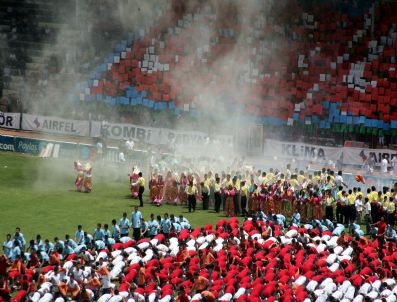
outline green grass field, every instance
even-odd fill
[[[134,200],[129,197],[129,180],[127,174],[129,170],[128,166],[120,167],[113,166],[105,168],[94,164],[93,169],[93,191],[88,194],[75,192],[74,183],[76,174],[73,168],[73,162],[57,159],[43,159],[27,155],[5,152],[0,152],[0,236],[15,232],[15,227],[19,226],[26,239],[33,239],[39,233],[43,239],[47,238],[51,240],[56,236],[63,238],[67,234],[74,236],[78,224],[82,224],[85,231],[92,233],[97,222],[110,224],[113,217],[118,221],[123,212],[127,212],[129,217],[135,205],[139,204],[139,200]],[[147,203],[147,197],[145,194],[145,205],[141,210],[145,219],[149,218],[150,213],[158,214],[171,213],[177,215],[182,214],[189,219],[193,227],[215,222],[221,217],[213,211],[207,211],[199,210],[194,213],[188,213],[187,208],[181,206],[165,205],[157,207]]]

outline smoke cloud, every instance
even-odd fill
[[[241,129],[246,129],[245,133],[248,137],[248,125],[242,122],[246,111],[246,100],[255,97],[253,92],[257,83],[266,76],[260,70],[261,66],[272,56],[276,56],[278,50],[268,41],[260,42],[261,29],[265,26],[266,18],[272,7],[272,1],[217,1],[189,2],[188,12],[182,19],[178,20],[178,26],[171,29],[171,33],[177,31],[177,39],[184,41],[182,55],[175,55],[176,64],[170,70],[169,85],[177,90],[177,101],[183,105],[185,110],[197,112],[199,126],[190,119],[180,119],[175,123],[176,129],[201,129],[210,134],[210,140],[214,134],[234,135]],[[219,157],[219,150],[229,163],[238,154],[232,146],[223,146],[211,143],[190,148],[189,152],[196,155],[209,155],[213,157]],[[186,153],[186,147],[176,148],[181,154]]]

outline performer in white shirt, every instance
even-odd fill
[[[381,162],[381,172],[382,174],[386,174],[387,172],[388,165],[388,161],[384,156]]]

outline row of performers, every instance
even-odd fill
[[[213,200],[214,208],[216,212],[220,212],[221,208],[225,211],[226,216],[254,214],[259,210],[267,214],[272,213],[278,213],[291,216],[297,209],[300,212],[303,220],[321,219],[325,212],[325,199],[332,196],[331,191],[327,192],[326,195],[319,194],[309,185],[307,189],[295,193],[291,187],[280,188],[278,183],[269,186],[252,184],[250,185],[244,180],[240,182],[237,187],[234,182],[224,183],[218,178],[213,182],[201,182],[197,176],[187,175],[182,174],[180,178],[173,177],[168,175],[166,180],[160,175],[153,174],[149,182],[149,194],[150,202],[160,207],[161,203],[188,205],[189,199],[193,192],[196,200],[202,201],[204,210],[207,210],[211,199]]]
[[[150,195],[150,202],[159,206],[164,202],[168,204],[176,204],[189,205],[189,196],[194,195],[194,199],[202,201],[203,209],[207,211],[211,198],[214,202],[214,208],[216,212],[220,212],[221,208],[225,211],[226,216],[253,215],[259,211],[263,212],[267,215],[271,213],[281,214],[287,217],[292,217],[294,213],[299,213],[302,221],[306,222],[315,219],[320,220],[325,217],[333,221],[336,213],[336,220],[343,223],[346,218],[354,216],[355,208],[354,202],[356,198],[362,192],[353,192],[347,198],[347,191],[344,196],[350,201],[347,204],[338,197],[343,191],[335,192],[335,187],[331,189],[326,185],[319,186],[310,184],[304,189],[298,189],[296,190],[285,181],[282,186],[279,182],[268,185],[263,185],[249,184],[244,180],[240,182],[238,186],[233,185],[233,182],[228,184],[222,183],[218,177],[214,183],[199,182],[198,179],[192,176],[186,176],[182,175],[178,182],[177,179],[170,177],[168,181],[164,181],[162,175],[153,175],[149,183]],[[372,213],[377,217],[382,216],[382,207],[377,207],[375,203],[372,207]]]
[[[149,202],[159,206],[163,203],[178,205],[176,204],[188,205],[188,195],[192,195],[192,191],[194,194],[196,199],[203,201],[203,208],[208,210],[208,204],[210,196],[210,190],[211,183],[207,182],[206,183],[202,182],[200,184],[200,179],[198,175],[185,175],[182,173],[180,177],[176,176],[174,177],[169,173],[165,179],[160,175],[153,174],[149,182]],[[189,187],[191,188],[189,193]]]
[[[74,163],[74,167],[78,174],[77,175],[75,182],[76,190],[79,192],[83,192],[90,193],[92,189],[92,165],[88,162],[84,165],[80,162],[79,161],[75,161]]]

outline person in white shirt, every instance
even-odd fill
[[[287,164],[285,174],[286,179],[290,179],[292,174],[291,171],[291,165],[289,164]]]
[[[356,223],[359,224],[361,224],[361,218],[363,209],[362,196],[363,195],[357,195],[356,199],[355,200],[356,219]]]
[[[393,175],[397,175],[397,156],[393,157],[392,156],[391,163],[393,170],[392,169]]]
[[[343,186],[347,188],[347,186],[344,182],[343,176],[342,175],[342,171],[338,171],[338,174],[335,176],[334,181],[337,188],[338,188],[343,185]]]
[[[371,289],[371,284],[367,282],[363,284],[360,288],[358,292],[359,294],[363,294],[364,296],[368,294]]]
[[[119,302],[123,301],[123,296],[120,295],[118,290],[116,289],[113,296],[106,302]]]
[[[6,240],[3,243],[3,253],[9,258],[11,256],[11,252],[13,247],[13,240],[11,238],[11,234],[7,234],[6,236]]]
[[[108,301],[111,297],[111,294],[107,293],[103,294],[102,297],[101,295],[97,301],[98,302],[104,302]]]
[[[384,157],[381,162],[381,172],[382,174],[386,174],[388,170],[387,171],[388,165],[388,159],[387,161],[386,157]]]
[[[123,163],[126,162],[125,156],[123,152],[121,151],[120,151],[119,156],[118,160],[119,158],[119,163]]]
[[[127,158],[129,162],[130,163],[131,163],[133,158],[133,154],[135,143],[133,139],[131,138],[130,138],[126,141],[125,145],[127,150]]]
[[[371,214],[371,203],[370,203],[368,198],[366,196],[365,201],[364,207],[365,209],[365,219],[366,229],[366,233],[369,234],[370,230],[370,225],[372,221]]]
[[[97,156],[99,160],[102,160],[103,158],[103,145],[102,141],[98,139],[96,146]]]

